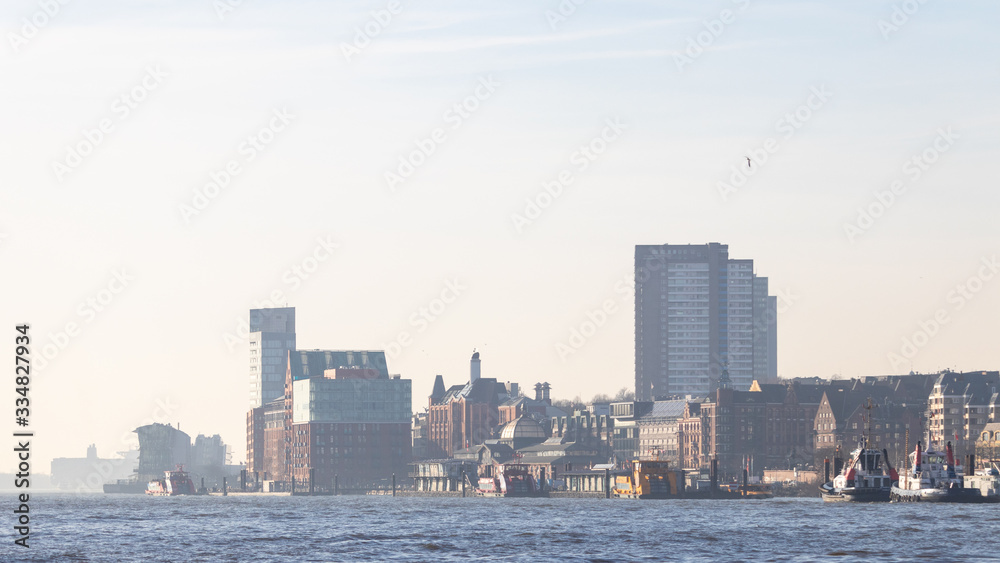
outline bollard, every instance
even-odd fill
[[[611,499],[610,480],[610,469],[606,468],[605,471],[605,481],[604,485],[605,491],[605,499]]]
[[[222,488],[222,492],[223,496],[227,496],[228,492],[227,490],[226,477],[223,477]]]
[[[392,496],[395,497],[396,495],[396,476],[394,472],[392,475]]]
[[[339,490],[338,475],[335,474],[334,479],[334,494],[335,496],[339,496]]]

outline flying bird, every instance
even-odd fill
[[[750,157],[746,157],[747,162],[748,164],[748,168],[752,167],[751,166],[751,161]]]

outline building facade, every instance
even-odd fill
[[[710,243],[705,245],[637,245],[635,252],[635,399],[642,401],[665,399],[672,395],[705,395],[716,388],[723,366],[727,365],[735,390],[748,390],[756,374],[776,374],[776,314],[769,314],[777,303],[767,296],[767,278],[756,278],[752,260],[729,259],[727,244]]]
[[[975,446],[975,442],[983,428],[990,420],[990,409],[1000,383],[1000,372],[992,371],[967,372],[966,373],[944,372],[939,375],[927,402],[927,437],[930,443],[942,447],[949,441],[953,442],[957,452],[972,452]]]
[[[411,460],[412,440],[411,381],[387,374],[384,353],[380,351],[312,351],[291,353],[287,376],[291,389],[291,401],[286,400],[286,417],[290,415],[290,424],[286,424],[290,472],[295,481],[303,483],[311,481],[317,489],[333,489],[335,476],[341,486],[363,485],[390,478],[393,474],[404,475]]]
[[[684,415],[687,404],[686,400],[655,401],[649,412],[637,420],[638,432],[638,452],[639,458],[652,459],[660,459],[670,461],[674,467],[682,467],[680,436],[680,421]]]
[[[249,390],[250,409],[254,409],[283,396],[287,353],[296,348],[295,335],[295,308],[251,309],[249,315],[250,383]]]
[[[339,478],[341,486],[369,483],[397,474],[404,475],[411,456],[411,382],[388,374],[384,351],[299,350],[286,352],[285,387],[281,397],[249,412],[247,428],[249,470],[262,480],[290,483],[292,479],[304,486],[312,477],[314,486],[319,490],[332,488],[334,475]]]
[[[500,405],[509,398],[507,387],[493,378],[482,378],[480,354],[474,351],[470,365],[470,380],[464,385],[457,385],[445,390],[442,376],[437,376],[432,394],[429,398],[427,418],[427,434],[428,456],[432,458],[451,458],[455,452],[484,442],[494,437],[500,423]]]

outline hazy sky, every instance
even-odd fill
[[[436,373],[449,385],[466,381],[472,348],[482,351],[484,376],[531,386],[548,380],[556,398],[588,397],[634,385],[633,301],[628,289],[635,244],[728,243],[731,257],[752,259],[784,303],[779,320],[778,371],[781,376],[848,376],[1000,367],[996,338],[1000,293],[998,189],[1000,70],[995,2],[615,1],[416,2],[104,1],[8,0],[0,10],[0,245],[3,353],[13,360],[15,323],[30,322],[35,370],[30,389],[35,470],[47,472],[50,458],[83,456],[90,442],[103,457],[126,448],[130,429],[152,420],[178,422],[190,435],[219,433],[243,461],[248,388],[247,310],[271,298],[296,307],[299,348],[389,349],[389,370],[413,381],[414,410],[423,409]],[[13,386],[8,378],[5,424],[13,429]],[[4,455],[0,471],[13,469],[13,455]]]

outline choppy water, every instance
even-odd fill
[[[12,509],[4,508],[5,545],[0,548],[0,559],[14,561],[297,561],[470,560],[539,561],[846,561],[864,558],[875,562],[1000,560],[1000,505],[824,504],[818,499],[773,499],[761,501],[550,499],[350,497],[165,497],[39,494],[31,496],[32,530],[29,550],[12,545]],[[2,495],[3,507],[13,507],[13,496]]]

